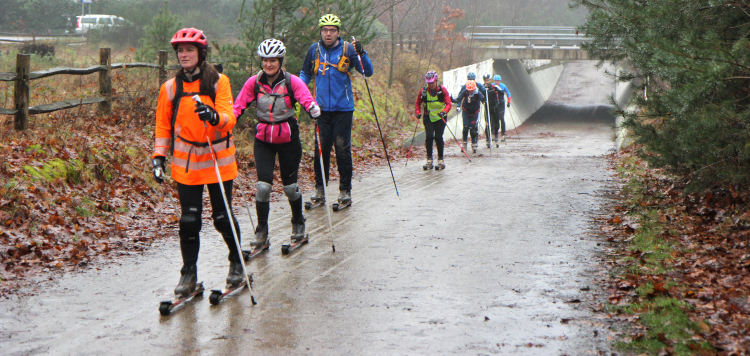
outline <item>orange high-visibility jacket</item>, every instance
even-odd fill
[[[175,181],[188,185],[197,185],[218,183],[208,139],[213,143],[213,148],[216,154],[222,181],[231,180],[237,178],[237,166],[235,156],[235,146],[231,136],[231,131],[237,122],[233,112],[233,99],[229,80],[227,76],[221,74],[216,85],[216,103],[207,95],[200,95],[201,101],[215,109],[219,114],[219,123],[215,126],[203,122],[195,112],[195,103],[190,96],[181,97],[173,131],[175,136],[173,158],[171,165],[171,175]],[[173,114],[172,102],[176,90],[175,79],[171,78],[160,87],[156,116],[154,157],[161,156],[167,157],[170,150],[171,138],[171,122]],[[191,92],[196,93],[200,91],[200,78],[190,83],[183,76],[183,92],[187,93]]]

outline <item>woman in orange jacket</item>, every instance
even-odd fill
[[[161,86],[157,106],[153,160],[154,177],[157,182],[163,183],[166,157],[172,151],[171,175],[176,182],[182,212],[179,223],[180,246],[183,262],[180,281],[174,292],[178,298],[187,296],[195,290],[197,279],[197,263],[200,245],[199,234],[202,224],[201,218],[204,184],[208,188],[213,214],[214,226],[222,235],[229,249],[230,266],[226,284],[235,285],[243,281],[241,260],[237,251],[229,218],[233,219],[238,239],[240,234],[237,222],[232,213],[226,211],[212,155],[216,155],[221,178],[229,205],[231,207],[233,181],[237,176],[237,166],[235,158],[235,149],[231,131],[236,123],[229,79],[215,70],[214,66],[206,62],[207,41],[202,31],[192,28],[183,28],[176,33],[171,41],[181,67],[172,78]],[[201,104],[192,100],[193,95],[200,95]],[[214,153],[209,146],[210,138]]]

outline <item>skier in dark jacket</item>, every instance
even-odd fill
[[[467,147],[468,134],[471,134],[473,153],[476,153],[478,145],[478,120],[479,114],[482,108],[481,105],[486,99],[484,95],[484,87],[476,83],[476,77],[474,73],[470,72],[467,77],[466,85],[462,86],[460,91],[456,98],[450,99],[455,103],[460,103],[459,108],[462,112],[463,124],[463,145],[465,150]]]
[[[506,130],[506,126],[504,118],[506,103],[505,105],[507,95],[507,107],[510,107],[510,92],[504,84],[500,83],[501,77],[500,75],[494,75],[493,79],[495,83],[490,82],[490,74],[485,74],[483,77],[486,90],[488,94],[487,103],[489,110],[493,141],[498,143],[498,129],[500,129],[501,136],[501,140],[505,142]],[[487,146],[490,146],[489,132],[487,132]]]

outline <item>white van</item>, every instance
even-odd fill
[[[86,34],[91,29],[100,29],[109,28],[126,25],[127,21],[121,17],[110,15],[88,14],[90,15],[77,16],[77,25],[75,31],[78,34]]]

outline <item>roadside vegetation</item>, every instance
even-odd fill
[[[613,158],[623,182],[621,200],[602,229],[615,245],[610,255],[611,279],[606,286],[609,291],[610,313],[627,316],[629,323],[617,343],[622,351],[653,355],[750,354],[750,211],[748,204],[750,197],[750,109],[750,69],[747,65],[750,52],[747,35],[750,30],[749,4],[736,1],[682,1],[650,2],[623,0],[574,0],[590,11],[586,22],[579,30],[594,38],[585,48],[603,60],[621,63],[626,70],[615,74],[617,80],[635,82],[633,103],[637,109],[616,108],[625,118],[624,124],[630,131],[634,146]]]

